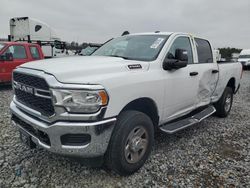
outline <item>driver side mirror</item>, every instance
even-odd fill
[[[0,55],[0,60],[3,61],[13,61],[13,54],[11,53],[5,53],[4,55]]]
[[[166,70],[179,69],[187,66],[188,62],[188,52],[186,50],[182,49],[176,49],[175,54],[175,56],[173,57],[166,56],[168,57],[164,60],[163,65],[163,69]]]

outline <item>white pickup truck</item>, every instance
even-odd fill
[[[12,114],[12,121],[20,132],[21,140],[32,148],[38,146],[55,153],[71,156],[86,158],[92,158],[103,156],[105,166],[122,175],[128,175],[138,170],[145,162],[149,156],[154,142],[155,131],[159,130],[171,134],[197,123],[215,113],[220,117],[226,117],[230,112],[233,100],[233,96],[239,89],[243,66],[239,63],[231,63],[217,64],[213,54],[211,44],[207,40],[183,33],[156,32],[152,33],[131,34],[116,38],[105,44],[88,57],[73,57],[45,60],[23,64],[13,72],[13,86],[15,94],[10,106]]]
[[[248,69],[250,66],[250,49],[243,49],[240,54],[238,60],[238,62],[242,63],[243,68]]]

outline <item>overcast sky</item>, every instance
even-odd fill
[[[61,39],[66,41],[91,42],[103,42],[113,37],[119,36],[124,30],[128,30],[132,33],[138,32],[163,31],[178,31],[192,33],[207,38],[213,42],[214,47],[225,47],[250,48],[250,0],[98,0],[37,0],[1,0],[0,9],[0,37],[6,37],[9,33],[9,19],[13,17],[21,17],[26,16],[38,19],[48,24],[54,28]]]

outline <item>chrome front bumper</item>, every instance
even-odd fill
[[[12,122],[19,130],[24,131],[32,137],[32,140],[36,145],[46,149],[54,153],[73,156],[78,157],[85,157],[87,158],[92,157],[96,157],[104,155],[107,149],[109,142],[116,120],[116,118],[93,122],[88,122],[60,121],[50,124],[40,120],[19,109],[13,101],[10,106],[11,111],[13,119]],[[67,134],[87,134],[91,136],[90,142],[84,145],[63,145],[60,137]],[[35,135],[27,129],[19,124],[15,119],[18,119],[28,125],[33,129],[37,131],[41,131],[44,133],[46,133],[50,141],[50,145],[45,143]]]

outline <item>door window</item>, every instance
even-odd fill
[[[33,46],[31,46],[30,49],[31,55],[33,59],[40,59],[40,55],[38,50],[37,47]]]
[[[176,49],[181,49],[186,50],[188,54],[187,53],[188,57],[188,62],[189,64],[193,63],[193,56],[192,49],[190,41],[188,37],[178,37],[173,43],[168,53],[167,54],[167,58],[170,59],[176,59],[175,57],[175,53]]]
[[[6,50],[4,54],[8,53],[12,53],[13,54],[13,58],[16,59],[26,59],[27,57],[26,52],[24,46],[18,45],[15,45],[11,46]]]
[[[195,38],[196,48],[197,46],[198,59],[198,63],[213,63],[213,57],[211,47],[208,41],[206,40]]]
[[[36,25],[35,28],[35,32],[37,32],[43,27],[40,25]]]

